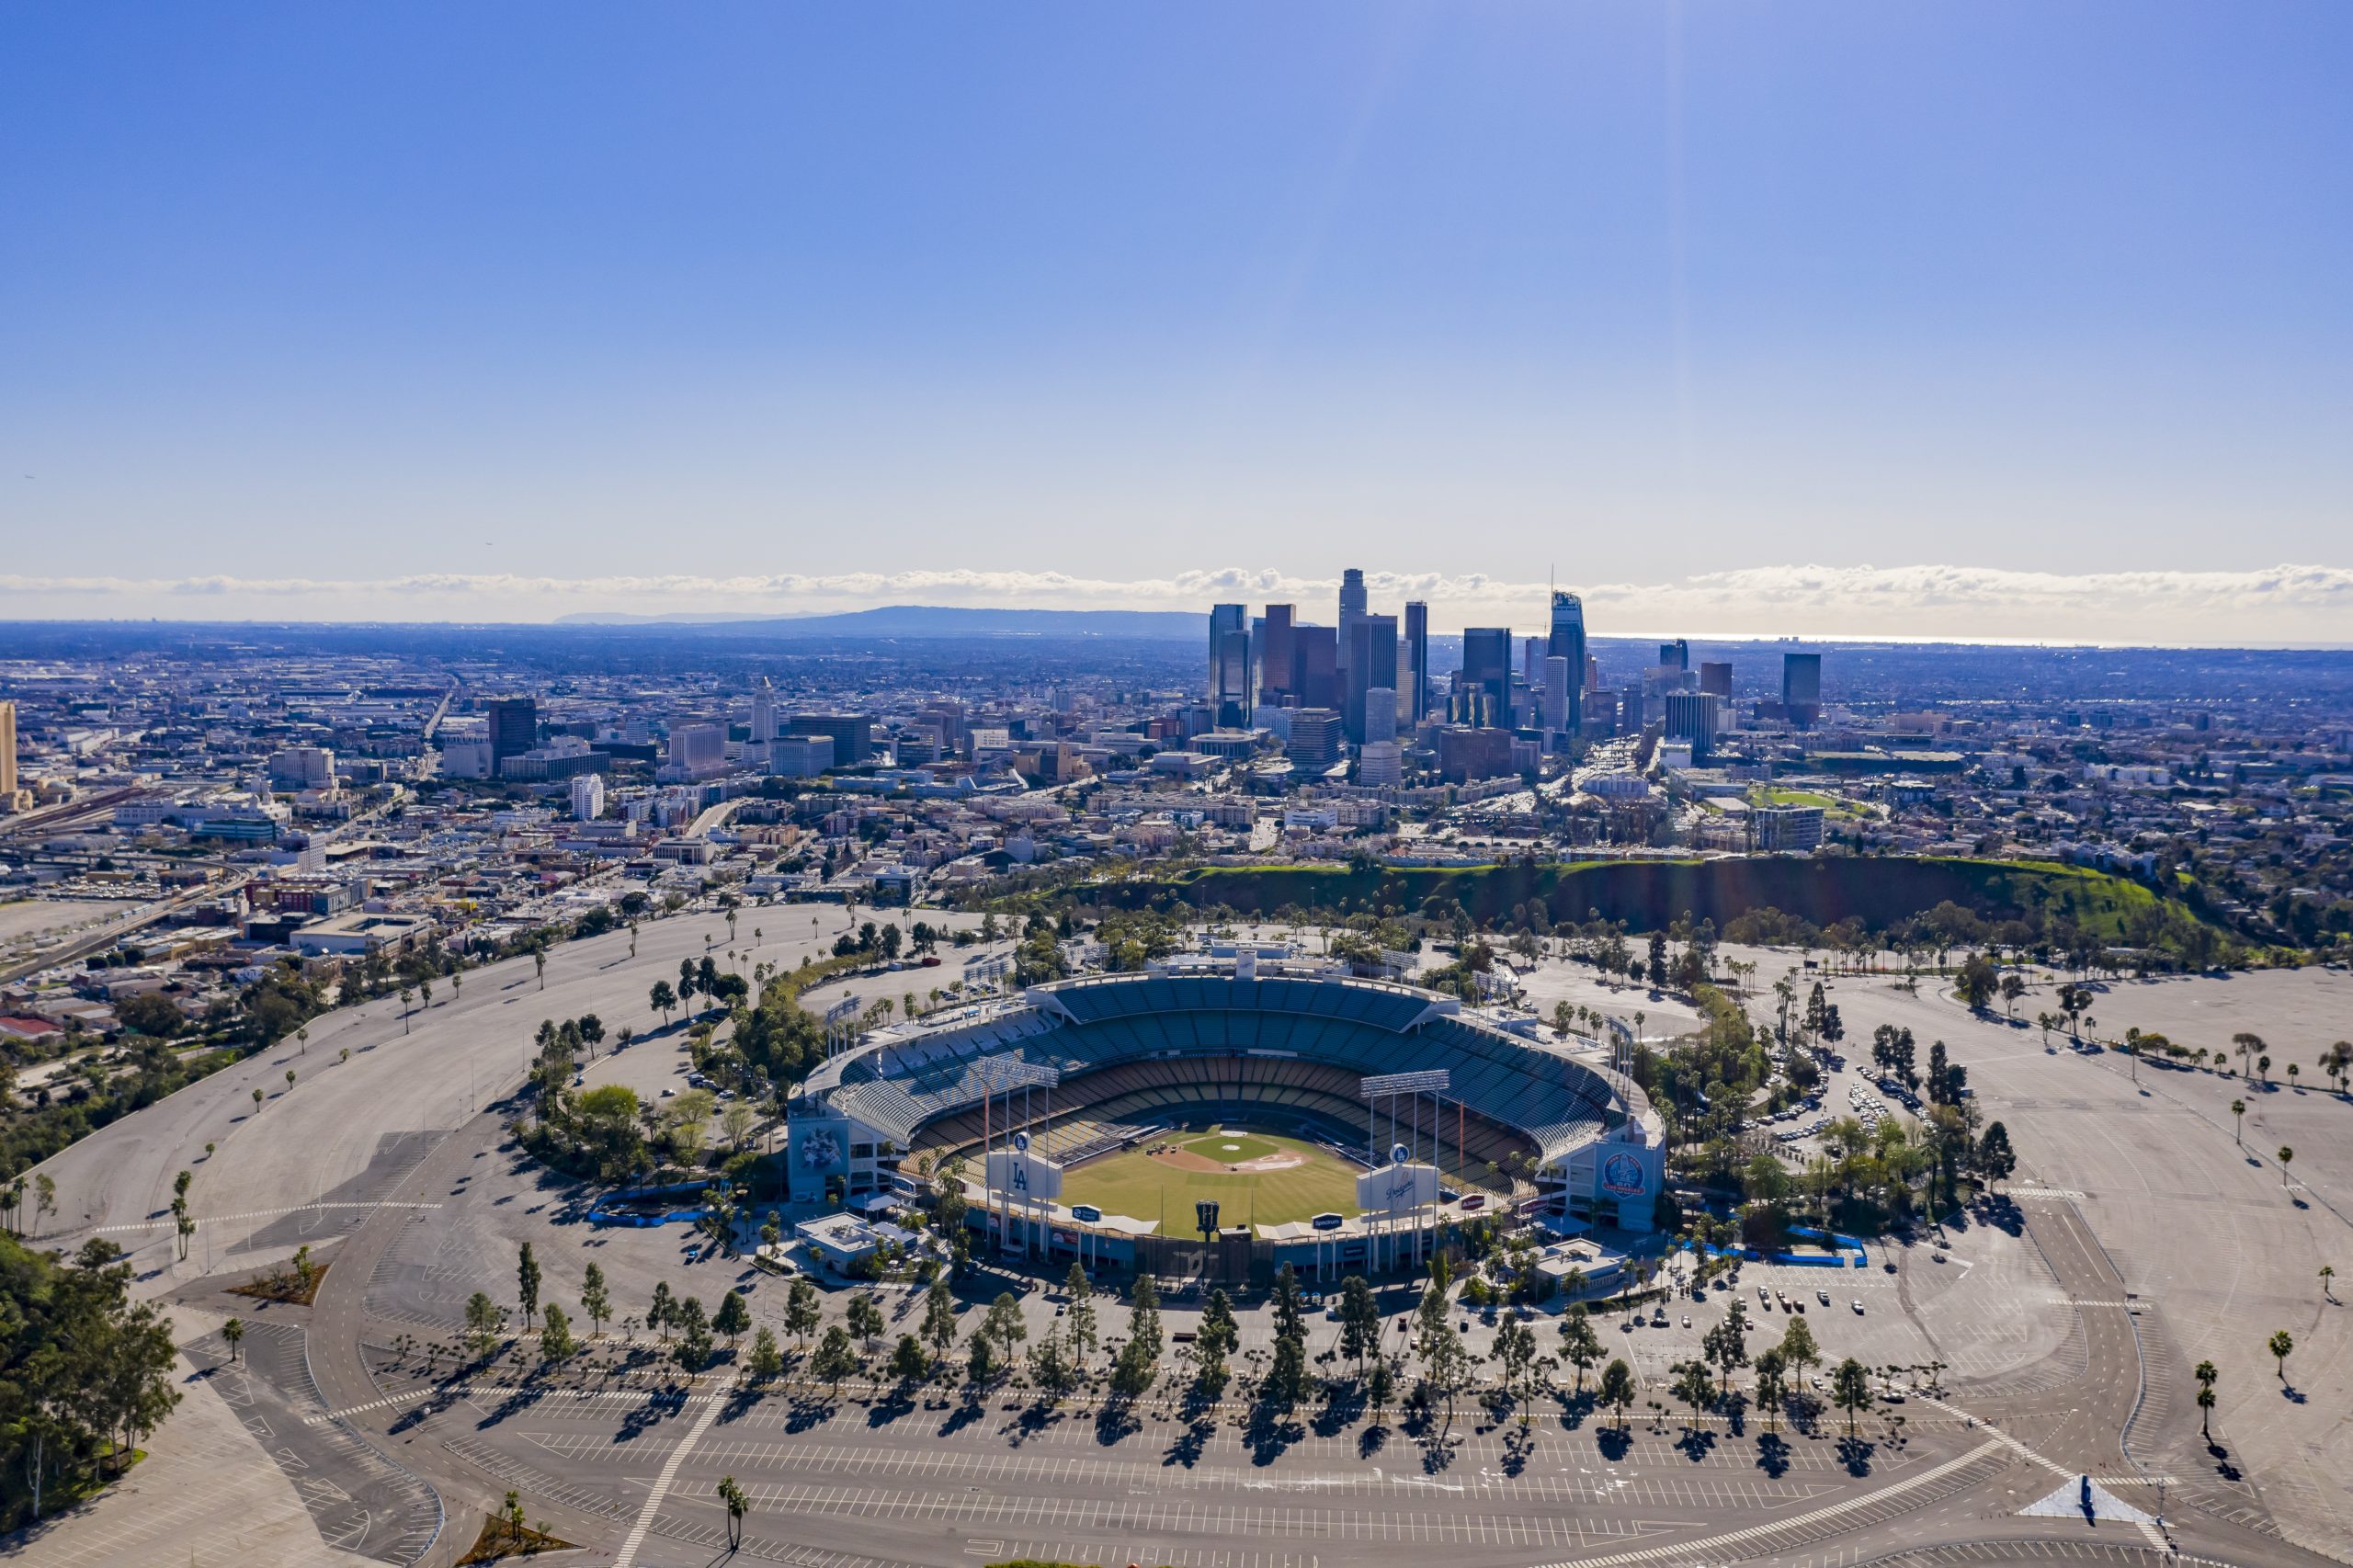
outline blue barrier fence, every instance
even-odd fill
[[[710,1185],[708,1181],[694,1181],[656,1187],[642,1188],[613,1194],[593,1207],[588,1219],[593,1225],[648,1228],[672,1222],[692,1222],[700,1217],[701,1205],[654,1213],[620,1213],[608,1206],[704,1193]]]

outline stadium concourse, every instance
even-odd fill
[[[1556,1041],[1550,1029],[1518,1033],[1435,991],[1350,976],[1327,963],[1261,955],[1246,947],[1229,959],[1199,956],[1142,971],[1039,984],[1018,998],[884,1030],[824,1065],[791,1106],[790,1179],[795,1202],[856,1201],[916,1172],[941,1170],[961,1154],[982,1153],[972,1220],[992,1247],[1044,1266],[1074,1259],[1163,1274],[1264,1278],[1287,1262],[1313,1279],[1382,1269],[1426,1256],[1427,1241],[1400,1249],[1401,1233],[1429,1233],[1492,1203],[1540,1207],[1565,1227],[1650,1232],[1663,1180],[1663,1128],[1639,1087],[1599,1058]],[[1217,1119],[1282,1133],[1367,1167],[1356,1209],[1243,1226],[1246,1245],[1201,1254],[1192,1213],[1110,1215],[1090,1205],[1057,1203],[1066,1172]],[[1390,1180],[1380,1169],[1421,1173],[1421,1179]]]

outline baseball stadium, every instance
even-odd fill
[[[1074,978],[877,1033],[813,1074],[790,1108],[789,1165],[795,1201],[860,1201],[914,1188],[926,1176],[962,1181],[991,1243],[1045,1262],[1067,1256],[1144,1267],[1177,1263],[1160,1249],[1215,1241],[1241,1267],[1292,1259],[1312,1267],[1381,1267],[1386,1255],[1367,1238],[1507,1208],[1548,1215],[1563,1226],[1648,1231],[1661,1177],[1660,1126],[1639,1088],[1587,1051],[1420,987],[1350,976],[1322,963],[1260,960],[1246,949],[1233,959],[1192,958],[1139,972]],[[1366,1199],[1392,1167],[1423,1174],[1409,1217]],[[1205,1200],[1216,1202],[1215,1238],[1204,1236]]]

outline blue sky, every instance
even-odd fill
[[[1555,570],[1631,630],[2044,632],[2053,602],[2172,639],[2323,638],[2353,609],[2352,6],[2084,3],[1078,6],[60,6],[5,0],[0,44],[0,613],[540,618],[584,608],[820,610],[885,600],[1175,605],[1280,593],[1320,606],[1344,563],[1440,598],[1439,621],[1541,619],[1520,596]]]

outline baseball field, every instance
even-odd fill
[[[1355,1215],[1355,1167],[1308,1142],[1254,1130],[1211,1125],[1177,1129],[1065,1175],[1062,1201],[1161,1223],[1165,1234],[1189,1234],[1197,1199],[1217,1199],[1223,1225],[1274,1224],[1306,1220],[1324,1211]]]

